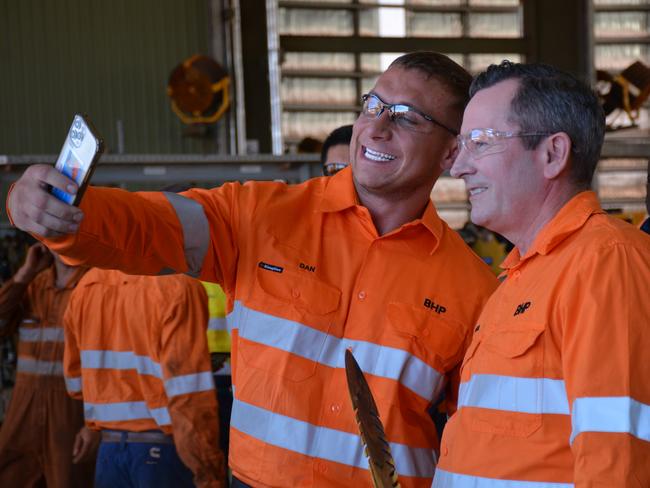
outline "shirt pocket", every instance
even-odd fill
[[[409,356],[403,356],[404,362],[401,381],[407,381],[413,376],[413,383],[412,388],[416,388],[420,394],[430,402],[437,401],[444,385],[444,375],[462,360],[464,340],[462,325],[457,321],[406,303],[390,302],[387,306],[388,331],[390,342],[400,349],[407,351]],[[414,361],[412,357],[416,357],[420,361]]]
[[[336,312],[340,307],[341,292],[335,287],[306,274],[285,269],[279,273],[257,267],[256,280],[240,322],[238,352],[245,366],[251,366],[293,381],[302,381],[314,375],[318,362],[321,358]]]
[[[518,437],[528,437],[542,426],[542,407],[544,400],[544,325],[527,323],[502,326],[495,330],[487,331],[467,362],[471,375],[469,383],[461,385],[460,405],[464,407],[477,407],[472,414],[472,426],[474,430]]]

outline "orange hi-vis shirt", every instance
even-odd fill
[[[16,383],[20,385],[32,384],[36,387],[43,387],[48,382],[63,388],[63,363],[64,339],[63,316],[71,293],[87,269],[82,267],[73,273],[63,288],[56,288],[55,268],[53,264],[49,268],[39,273],[29,285],[14,282],[13,279],[6,282],[0,291],[0,335],[11,335],[17,330],[19,335]]]
[[[349,168],[330,178],[316,178],[298,185],[270,182],[233,183],[211,190],[192,190],[181,195],[165,193],[130,193],[118,190],[89,188],[81,204],[86,216],[77,235],[47,241],[49,246],[77,261],[117,267],[133,273],[186,272],[207,281],[220,283],[229,297],[227,321],[232,333],[233,404],[229,463],[235,476],[251,486],[370,486],[371,480],[348,394],[344,365],[344,351],[350,347],[366,375],[377,401],[403,487],[430,486],[439,446],[434,424],[426,410],[439,399],[447,384],[451,412],[457,386],[453,381],[481,308],[498,283],[487,267],[439,217],[430,202],[421,218],[379,237],[369,212],[358,203]]]
[[[94,430],[111,429],[131,431],[161,430],[173,436],[177,451],[184,464],[193,471],[195,484],[201,487],[223,486],[225,463],[218,445],[218,412],[206,336],[208,316],[206,294],[200,282],[183,275],[159,277],[127,275],[117,271],[91,269],[79,283],[71,298],[64,318],[66,333],[64,372],[68,392],[75,398],[83,399],[86,424]]]
[[[506,278],[488,302],[475,328],[474,338],[462,365],[458,412],[449,420],[443,435],[440,461],[433,487],[545,488],[650,487],[650,315],[650,237],[625,222],[605,215],[594,192],[582,192],[569,201],[538,235],[528,252],[522,258],[515,248],[504,263]]]

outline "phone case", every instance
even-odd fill
[[[104,150],[104,141],[86,115],[76,114],[71,125],[67,136],[55,166],[57,170],[77,182],[79,186],[78,192],[74,196],[56,188],[52,188],[51,193],[64,202],[77,206],[81,199],[98,161]]]

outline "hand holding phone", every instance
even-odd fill
[[[75,114],[73,121],[55,166],[58,171],[75,181],[79,186],[77,193],[72,195],[57,188],[52,188],[51,193],[63,202],[76,206],[79,204],[94,169],[104,149],[103,141],[87,118],[80,114]]]

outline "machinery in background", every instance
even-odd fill
[[[170,75],[167,88],[167,93],[170,98],[172,109],[182,122],[189,125],[198,124],[210,124],[219,120],[223,115],[230,105],[230,78],[224,68],[212,58],[202,55],[194,55],[174,68]]]
[[[608,72],[601,70],[597,70],[597,83],[596,88],[605,114],[609,119],[608,130],[613,130],[634,127],[639,116],[639,110],[650,95],[650,67],[637,60],[618,75],[614,76]],[[614,126],[614,122],[623,114],[626,114],[629,120],[628,124]]]

